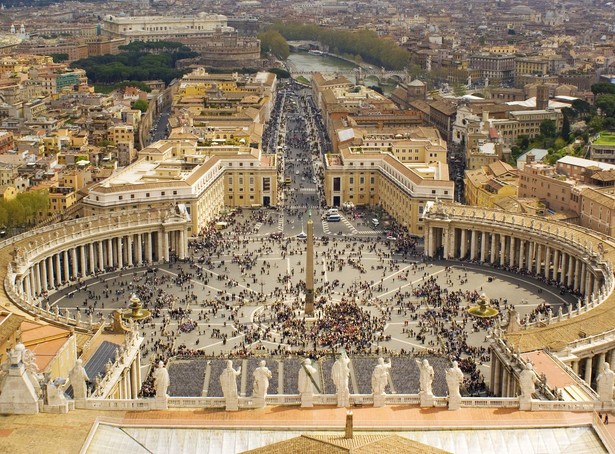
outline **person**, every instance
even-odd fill
[[[169,377],[168,371],[164,365],[164,361],[160,361],[157,368],[153,373],[153,377],[155,381],[154,385],[157,397],[167,396],[167,390],[170,382]]]
[[[75,400],[81,399],[85,399],[87,396],[87,386],[86,382],[89,381],[89,378],[82,363],[82,359],[77,359],[74,367],[69,373],[70,384],[71,384],[73,391],[73,395]]]
[[[613,389],[615,377],[615,374],[612,370],[611,372],[609,363],[604,362],[602,366],[602,372],[598,376],[596,380],[597,382],[597,391],[601,402],[611,402],[613,399]]]
[[[381,395],[385,394],[385,389],[388,383],[389,376],[391,367],[391,362],[385,363],[384,358],[379,358],[378,364],[374,369],[372,376],[372,391],[374,395]]]
[[[311,360],[307,357],[303,362],[301,369],[299,370],[298,381],[298,388],[300,394],[314,394],[314,384],[313,382],[315,379],[317,371],[311,364]]]
[[[265,399],[269,385],[269,381],[272,377],[272,373],[266,366],[266,361],[262,360],[259,364],[259,367],[254,370],[253,374],[254,378],[253,391],[253,397]]]
[[[349,406],[349,391],[348,382],[350,371],[349,366],[350,360],[344,352],[335,362],[332,368],[331,374],[336,390],[337,400],[338,402],[337,407],[344,407]]]
[[[238,376],[241,374],[241,367],[237,370],[233,369],[232,361],[228,359],[226,368],[220,376],[220,381],[222,389],[223,395],[226,399],[237,399],[238,397],[236,378]]]
[[[423,359],[422,362],[418,360],[415,360],[419,368],[420,372],[420,392],[426,395],[431,396],[433,395],[432,387],[434,376],[434,369],[429,363],[427,359]]]
[[[523,371],[519,375],[519,385],[522,399],[531,399],[533,394],[535,393],[535,388],[536,376],[534,372],[530,363],[526,363]]]
[[[449,394],[449,398],[461,398],[460,391],[460,386],[463,381],[463,373],[459,367],[457,361],[454,361],[452,368],[447,369],[445,376]]]

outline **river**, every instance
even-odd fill
[[[351,71],[358,66],[343,59],[341,59],[327,55],[325,56],[312,55],[305,52],[294,53],[293,51],[286,61],[291,72],[329,72],[342,71],[346,72]],[[381,87],[387,95],[394,89],[396,85],[385,84]],[[376,85],[375,81],[369,79],[365,81],[365,86],[372,87]],[[351,75],[346,77],[355,84],[355,77]],[[311,77],[307,76],[308,80]]]
[[[300,52],[298,53],[291,53],[287,60],[287,62],[292,72],[321,72],[348,71],[354,69],[357,65],[328,55],[324,56],[311,55],[306,52]]]

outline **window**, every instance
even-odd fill
[[[146,193],[146,197],[150,197],[150,193],[148,193],[150,192]]]
[[[161,191],[161,196],[165,196],[165,191]]]
[[[135,195],[133,194],[131,194],[131,199],[134,199],[135,197]]]
[[[123,196],[119,196],[119,200],[122,200],[123,198]]]
[[[173,195],[177,195],[177,191],[173,191]]]

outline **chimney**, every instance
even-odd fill
[[[348,411],[346,417],[346,421],[345,434],[344,438],[347,439],[352,439],[353,437],[353,413],[352,411]]]

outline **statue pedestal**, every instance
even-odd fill
[[[22,362],[17,365],[11,364],[4,382],[4,386],[0,390],[0,413],[15,414],[38,414],[40,409],[39,406],[39,400],[36,394],[34,387],[28,378]]]
[[[162,396],[156,396],[154,402],[154,409],[159,410],[167,410],[168,408],[168,396],[164,395]]]
[[[252,401],[255,408],[265,408],[266,406],[265,398],[261,397],[253,397]]]
[[[305,408],[309,408],[313,407],[313,400],[314,394],[310,392],[305,392],[307,393],[301,393],[301,407]]]
[[[461,396],[449,396],[448,399],[448,409],[451,410],[459,410],[461,407]]]
[[[526,411],[532,410],[531,409],[531,405],[532,401],[531,397],[526,397],[520,396],[519,399],[519,410]]]
[[[226,398],[225,401],[225,410],[228,411],[236,411],[240,410],[238,405],[239,401],[238,398]]]
[[[385,405],[385,394],[374,394],[373,397],[373,406],[376,407],[384,407]]]
[[[420,407],[433,407],[435,403],[434,395],[430,393],[427,393],[423,391],[422,390],[419,394],[420,403]]]

